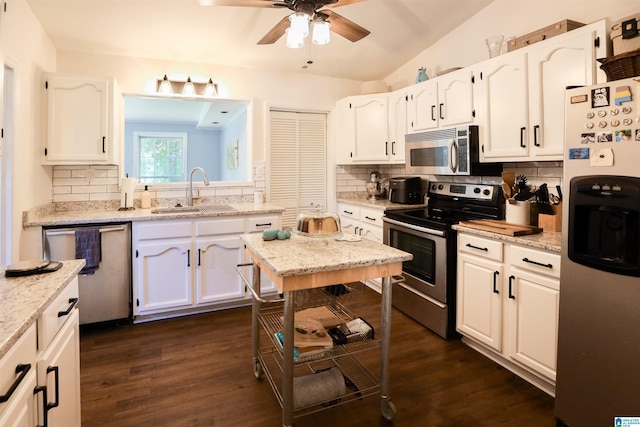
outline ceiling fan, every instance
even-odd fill
[[[200,0],[202,4],[222,6],[261,7],[278,8],[287,8],[295,12],[306,13],[313,21],[328,21],[331,25],[330,30],[351,41],[355,42],[369,35],[369,31],[348,19],[330,10],[323,8],[326,7],[333,8],[359,2],[365,0]],[[263,37],[257,44],[273,44],[284,35],[290,24],[289,16],[287,15],[280,21],[268,32]]]

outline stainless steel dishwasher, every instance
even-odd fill
[[[61,261],[83,257],[76,257],[76,230],[96,229],[99,234],[98,244],[101,254],[97,268],[90,274],[79,274],[79,318],[80,324],[85,324],[109,321],[131,321],[131,230],[130,223],[111,223],[109,224],[89,224],[85,225],[43,228],[43,254],[45,259],[54,261]]]

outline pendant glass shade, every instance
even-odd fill
[[[184,86],[182,94],[186,96],[194,96],[196,93],[195,88],[189,76]]]
[[[215,87],[212,81],[212,79],[209,79],[209,80],[205,87],[204,92],[204,96],[211,97],[217,96],[217,92]]]
[[[168,79],[166,74],[165,74],[160,85],[159,93],[164,94],[171,94],[172,92],[172,88],[171,83]]]
[[[297,12],[292,14],[289,16],[290,24],[289,33],[295,33],[297,37],[306,38],[309,34],[309,14]]]
[[[298,34],[297,34],[289,29],[286,30],[287,36],[286,44],[288,48],[298,49],[297,48],[302,48],[304,41],[303,43],[304,38]]]
[[[326,21],[316,21],[313,26],[312,41],[313,44],[320,45],[328,44],[330,41],[330,30],[331,24]]]

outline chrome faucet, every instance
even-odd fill
[[[204,169],[200,167],[196,167],[191,170],[189,177],[189,193],[187,199],[187,206],[193,206],[193,175],[196,170],[197,170],[201,171],[204,176],[204,182],[205,186],[209,186],[210,183],[207,175]]]

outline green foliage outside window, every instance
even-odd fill
[[[156,183],[179,182],[185,182],[183,166],[184,139],[182,137],[140,136],[139,139],[139,181],[142,183]]]

